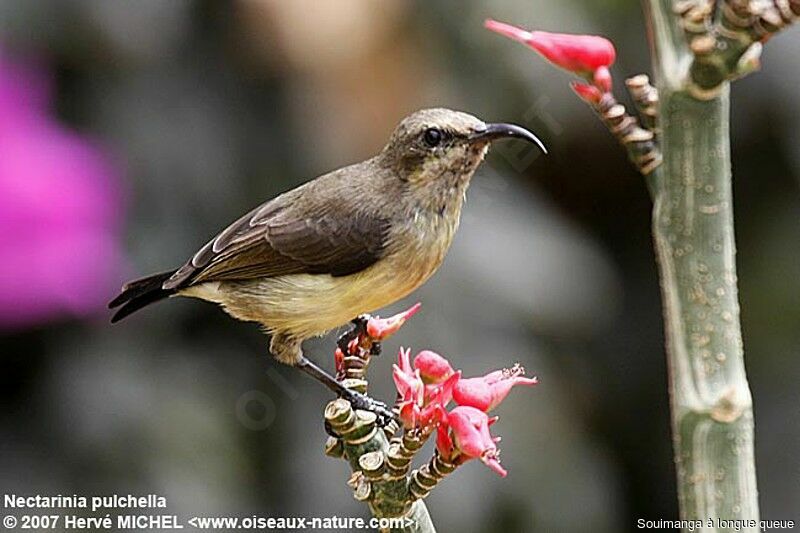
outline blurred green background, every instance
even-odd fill
[[[123,280],[178,265],[218,230],[256,204],[321,173],[370,156],[382,146],[397,120],[417,108],[442,106],[469,111],[487,120],[523,123],[542,137],[552,153],[544,158],[513,143],[495,147],[473,181],[459,234],[443,267],[423,288],[382,315],[421,300],[424,309],[384,346],[385,356],[372,364],[371,381],[378,397],[392,397],[390,369],[399,345],[440,351],[472,375],[519,361],[540,378],[539,387],[514,393],[499,410],[506,480],[477,464],[467,464],[426,500],[440,531],[522,531],[607,532],[634,531],[636,519],[677,518],[659,291],[649,232],[650,203],[643,183],[602,125],[566,87],[570,77],[546,64],[531,51],[482,29],[486,17],[551,31],[602,33],[615,41],[619,58],[613,70],[621,98],[623,77],[649,70],[645,31],[638,1],[626,0],[373,1],[0,0],[0,145],[0,247],[6,268],[0,271],[0,351],[1,356],[0,485],[4,494],[163,494],[177,515],[366,516],[366,508],[350,496],[347,465],[324,457],[321,410],[330,396],[320,385],[266,357],[267,341],[254,325],[234,322],[211,304],[177,300],[155,306],[111,328],[104,306]],[[760,72],[733,85],[732,144],[742,316],[748,368],[755,402],[757,468],[763,519],[797,519],[800,496],[800,327],[800,31],[793,29],[768,43]],[[311,358],[332,368],[333,334],[306,347]]]

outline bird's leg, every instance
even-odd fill
[[[349,389],[323,369],[302,355],[295,366],[307,374],[326,386],[342,398],[350,402],[354,410],[361,410],[370,411],[376,414],[378,418],[377,422],[379,426],[383,427],[396,417],[386,404],[353,390]]]

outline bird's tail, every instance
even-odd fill
[[[175,293],[175,289],[163,289],[162,286],[165,281],[171,277],[174,271],[167,271],[128,282],[123,286],[120,294],[107,305],[111,309],[121,306],[112,317],[111,322],[115,323],[142,308],[150,304],[165,298]]]

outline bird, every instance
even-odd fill
[[[468,113],[441,108],[418,110],[401,120],[380,152],[372,158],[324,174],[255,207],[212,238],[180,267],[128,282],[108,306],[117,309],[112,324],[155,302],[174,296],[192,297],[219,304],[231,317],[260,324],[270,337],[269,352],[279,362],[299,368],[362,408],[380,412],[382,404],[347,388],[303,354],[302,342],[344,325],[357,317],[394,303],[417,289],[439,269],[457,231],[469,182],[495,139],[515,138],[536,144],[546,154],[546,148],[536,135],[521,126],[503,123],[487,123]]]

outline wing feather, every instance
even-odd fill
[[[304,273],[344,276],[358,272],[374,264],[383,255],[390,222],[385,217],[362,210],[348,209],[347,202],[338,202],[345,207],[337,211],[329,207],[338,201],[322,202],[318,209],[298,208],[294,198],[279,197],[254,209],[230,225],[204,246],[162,286],[166,289],[177,289],[198,283],[217,280],[241,280]]]

